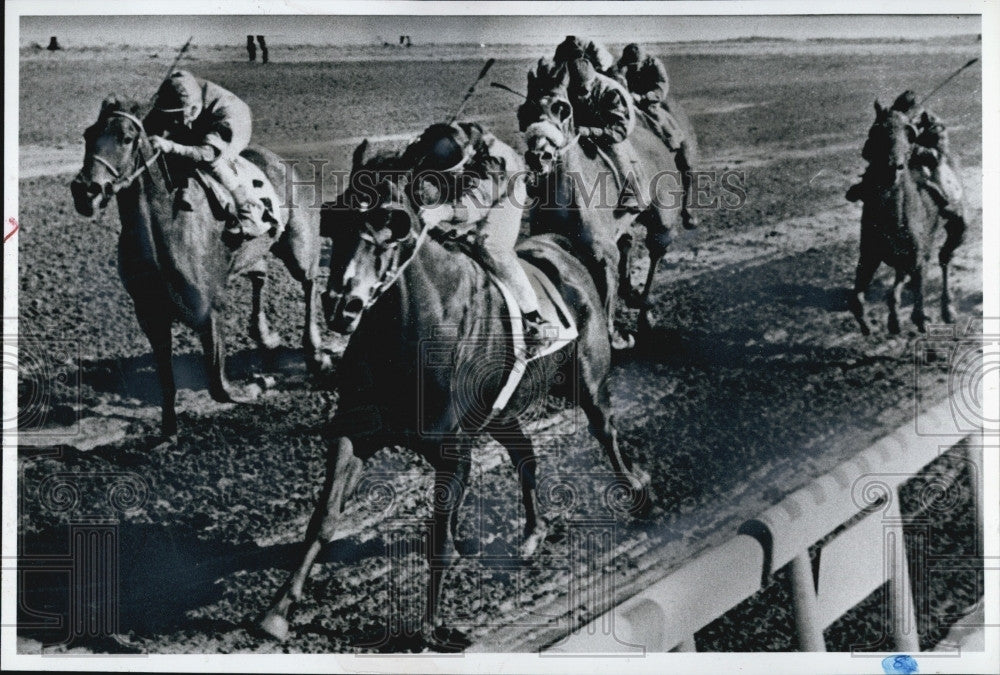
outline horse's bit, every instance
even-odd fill
[[[120,171],[108,161],[99,155],[95,154],[91,155],[92,159],[103,165],[114,177],[115,181],[111,183],[107,191],[111,195],[116,194],[129,186],[157,160],[162,154],[160,150],[155,150],[149,159],[143,160],[141,146],[137,146],[136,150],[138,157],[139,166],[126,176],[121,176]],[[141,137],[145,137],[145,131],[142,121],[137,117],[125,111],[111,111],[110,115],[121,117],[130,121],[138,128]]]

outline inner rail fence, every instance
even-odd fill
[[[876,590],[887,585],[887,642],[896,650],[911,654],[920,651],[914,590],[910,577],[900,504],[900,487],[953,447],[967,467],[976,519],[977,554],[983,553],[982,430],[960,430],[952,398],[919,414],[919,425],[910,422],[743,524],[732,538],[695,556],[654,583],[582,626],[573,626],[548,641],[542,652],[553,654],[610,654],[681,651],[697,651],[694,634],[764,588],[778,570],[789,564],[794,625],[800,651],[826,651],[824,630]],[[521,652],[530,646],[514,644],[500,637],[490,648]],[[809,550],[819,545],[818,566],[814,562]],[[949,486],[937,484],[930,491],[939,494]],[[891,646],[881,643],[867,648],[883,651]]]

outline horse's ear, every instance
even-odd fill
[[[132,102],[129,108],[129,112],[133,115],[137,117],[141,117],[142,113],[142,106],[137,102]]]
[[[103,115],[109,112],[120,108],[121,104],[117,96],[113,94],[111,94],[102,101],[100,110],[100,114]]]
[[[353,167],[356,168],[362,166],[365,160],[365,156],[369,146],[368,139],[364,139],[356,148],[353,154]]]
[[[918,135],[918,131],[915,125],[911,123],[907,123],[905,129],[906,127],[906,132],[907,138],[910,143],[914,143]]]
[[[877,98],[876,98],[874,102],[874,109],[876,113],[876,116],[880,118],[883,117],[885,113],[885,109]]]

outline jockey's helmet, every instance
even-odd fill
[[[642,49],[637,43],[630,43],[623,49],[621,61],[624,64],[632,64],[639,63],[642,58]]]
[[[576,36],[568,35],[563,42],[557,46],[554,56],[554,60],[559,63],[563,63],[570,62],[585,55],[585,51],[581,43]]]
[[[896,98],[890,109],[905,113],[909,112],[917,106],[916,94],[911,90],[906,90]]]
[[[453,124],[437,123],[428,127],[420,136],[412,148],[415,155],[415,169],[445,172],[455,171],[461,168],[471,156],[470,140],[465,132],[458,126]]]
[[[568,67],[570,87],[571,93],[579,95],[589,92],[594,82],[597,78],[597,74],[595,69],[588,59],[584,58],[579,58],[570,62]]]
[[[189,124],[200,115],[202,108],[202,92],[197,80],[188,70],[179,70],[172,73],[161,85],[156,96],[155,108],[166,113],[181,113],[184,124]]]

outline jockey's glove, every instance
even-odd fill
[[[588,127],[578,127],[577,130],[578,135],[582,138],[598,138],[604,135],[604,129],[597,127]]]

